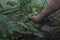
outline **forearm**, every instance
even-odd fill
[[[52,0],[50,4],[46,7],[45,8],[41,13],[37,15],[38,21],[43,19],[47,16],[56,11],[60,8],[60,0]]]

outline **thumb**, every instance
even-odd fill
[[[29,14],[28,17],[28,18],[32,18],[33,14]]]

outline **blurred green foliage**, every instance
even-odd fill
[[[0,8],[2,8],[2,10],[0,10],[0,37],[1,39],[4,38],[4,40],[8,40],[7,36],[8,38],[9,35],[8,34],[12,35],[11,39],[12,37],[13,39],[13,35],[14,31],[21,32],[19,33],[26,34],[30,34],[35,35],[39,37],[43,37],[44,36],[40,33],[42,32],[39,32],[35,27],[36,25],[37,24],[31,21],[28,21],[28,14],[30,13],[37,14],[43,10],[46,4],[48,4],[46,0],[18,0],[17,2],[11,1],[9,1],[5,4],[10,6],[14,8],[5,9],[3,7],[1,3],[0,4]],[[16,7],[14,7],[14,6],[15,6]],[[11,14],[11,15],[10,16],[10,14]]]

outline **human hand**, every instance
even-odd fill
[[[29,20],[33,20],[31,21],[38,23],[39,21],[39,20],[38,16],[34,16],[33,14],[29,14],[28,16]]]

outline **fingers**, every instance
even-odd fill
[[[33,14],[29,14],[28,17],[28,18],[32,18]]]
[[[39,19],[38,20],[38,16],[34,16],[31,14],[29,14],[28,17],[29,20],[34,22],[37,23],[38,23]]]
[[[28,14],[28,20],[31,21],[33,14]]]

